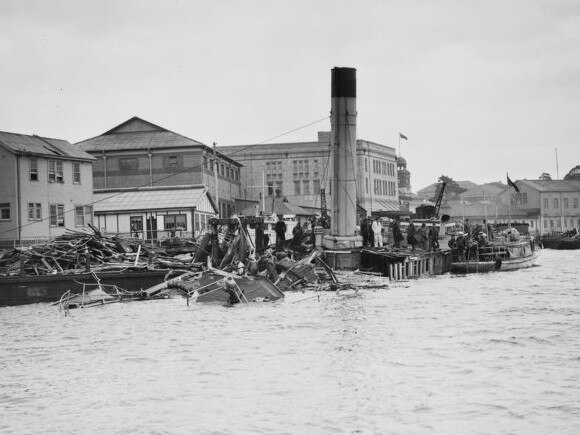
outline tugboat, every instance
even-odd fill
[[[463,258],[454,257],[454,261],[451,262],[450,271],[454,273],[464,274],[469,273],[482,273],[494,271],[502,271],[513,270],[530,267],[534,265],[539,255],[539,250],[536,246],[533,238],[526,236],[522,236],[514,227],[501,232],[499,239],[485,245],[472,244],[467,247],[467,251]]]

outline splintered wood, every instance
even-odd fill
[[[165,269],[170,268],[185,268],[191,264],[191,259],[183,260],[158,254],[135,241],[112,237],[103,236],[94,228],[92,233],[79,231],[67,230],[67,233],[50,242],[7,249],[0,251],[0,276],[62,274],[69,274],[80,273],[91,270],[96,272],[103,271],[138,270],[157,268]]]

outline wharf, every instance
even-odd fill
[[[437,250],[433,252],[425,250],[407,251],[382,250],[370,248],[362,248],[360,258],[360,270],[363,271],[379,273],[394,281],[446,273],[450,270],[451,260],[450,250],[445,251]]]

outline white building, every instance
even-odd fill
[[[92,165],[94,158],[77,147],[64,140],[29,135],[0,132],[0,243],[30,243],[62,235],[68,228],[73,229],[82,227],[92,222],[92,192],[93,188]]]
[[[217,208],[206,186],[187,186],[126,188],[116,189],[98,189],[94,191],[94,202],[95,224],[102,233],[136,237],[148,240],[157,240],[175,236],[180,237],[197,237],[205,233],[208,226],[209,219],[217,216]]]

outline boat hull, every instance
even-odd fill
[[[58,301],[65,292],[69,290],[73,293],[81,293],[83,288],[80,283],[96,283],[93,275],[89,273],[82,274],[30,276],[20,277],[0,277],[0,306],[19,305],[34,303]],[[97,274],[103,284],[115,285],[126,290],[135,291],[141,290],[163,282],[167,270],[160,269],[158,270],[112,272],[101,272]]]
[[[533,251],[530,255],[523,257],[502,260],[490,261],[477,261],[455,262],[451,262],[450,271],[453,273],[485,273],[495,271],[505,271],[514,270],[531,267],[535,264],[539,255],[539,251]]]
[[[580,249],[580,239],[543,239],[542,242],[543,247],[548,249],[565,250],[573,250]]]

